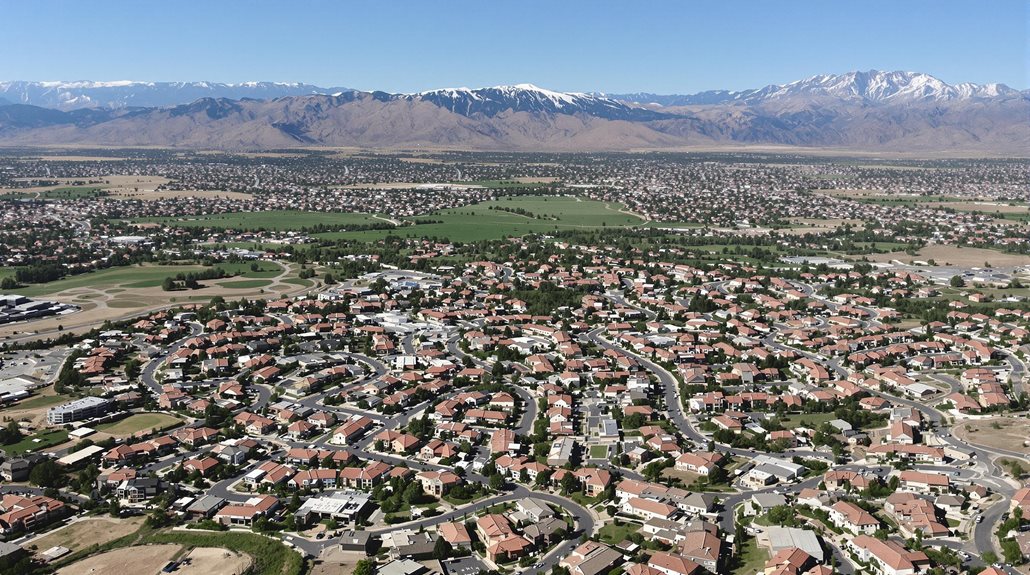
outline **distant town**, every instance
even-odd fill
[[[116,572],[338,574],[768,575],[1024,574],[1030,550],[1030,406],[1025,359],[1030,346],[1029,163],[1009,160],[891,160],[754,153],[598,154],[279,152],[269,154],[89,149],[0,152],[0,292],[0,449],[0,574]]]

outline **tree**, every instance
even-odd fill
[[[173,291],[175,288],[175,283],[172,277],[168,276],[170,277],[165,277],[162,283],[162,291]]]
[[[499,473],[495,473],[489,477],[489,487],[494,490],[498,491],[503,489],[505,485],[505,480]]]
[[[29,476],[30,483],[38,486],[47,488],[54,487],[59,487],[59,483],[62,477],[59,465],[53,460],[46,459],[36,464],[32,469]]]
[[[0,429],[0,444],[4,445],[8,445],[19,442],[23,439],[23,435],[17,423],[18,422],[10,421],[4,429]]]
[[[961,288],[966,286],[965,282],[963,278],[959,275],[954,275],[950,280],[950,286],[954,288]]]
[[[437,560],[446,560],[451,556],[452,550],[451,544],[442,537],[439,537],[435,543],[432,556]]]
[[[363,559],[358,561],[353,572],[353,575],[374,575],[374,567],[372,561],[368,559]]]

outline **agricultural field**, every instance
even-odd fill
[[[624,207],[620,204],[607,204],[603,202],[569,197],[526,196],[522,197],[507,197],[474,205],[446,210],[407,220],[416,222],[430,220],[435,222],[402,227],[392,230],[377,230],[318,234],[318,237],[333,239],[338,238],[373,241],[392,235],[403,237],[431,237],[446,238],[458,242],[469,242],[535,233],[544,234],[567,229],[586,229],[608,227],[632,227],[643,223],[639,217],[621,212]],[[524,210],[526,213],[514,213],[497,208],[512,210]]]
[[[367,225],[389,223],[385,220],[369,214],[333,212],[310,212],[282,210],[274,211],[235,213],[227,213],[179,218],[147,218],[132,220],[137,223],[154,223],[179,227],[206,227],[223,229],[276,230],[298,230],[318,225]]]

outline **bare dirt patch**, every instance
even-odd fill
[[[118,549],[89,557],[66,566],[57,571],[57,575],[114,575],[130,573],[134,575],[158,575],[162,569],[181,548],[177,545],[147,545]]]
[[[248,555],[220,548],[194,548],[183,558],[182,563],[176,573],[180,575],[242,575],[251,566],[252,560]]]
[[[906,263],[913,261],[926,261],[932,259],[939,265],[949,265],[963,267],[979,267],[988,262],[993,266],[1004,267],[1012,267],[1030,265],[1030,256],[1017,254],[1011,254],[989,249],[965,247],[960,248],[953,245],[932,244],[927,246],[920,250],[913,256],[901,251],[876,254],[868,256],[871,260],[879,262],[888,262],[896,260]]]
[[[848,225],[857,231],[864,229],[864,225],[861,220],[849,219],[825,219],[795,218],[790,221],[795,226],[780,232],[789,235],[802,235],[808,233],[820,233],[833,231]]]
[[[61,546],[69,549],[73,552],[93,545],[101,545],[137,531],[144,520],[143,516],[124,519],[98,517],[74,522],[67,526],[49,533],[38,539],[32,540],[27,544],[36,546],[37,551],[41,552],[55,546]]]
[[[1001,449],[1030,455],[1030,447],[1024,444],[1030,437],[1030,420],[1018,419],[1007,417],[997,417],[993,418],[964,421],[956,424],[952,430],[958,439],[977,445],[981,445],[990,448]]]

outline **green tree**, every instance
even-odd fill
[[[358,561],[353,572],[353,575],[374,575],[374,565],[372,561],[368,559],[363,559]]]

